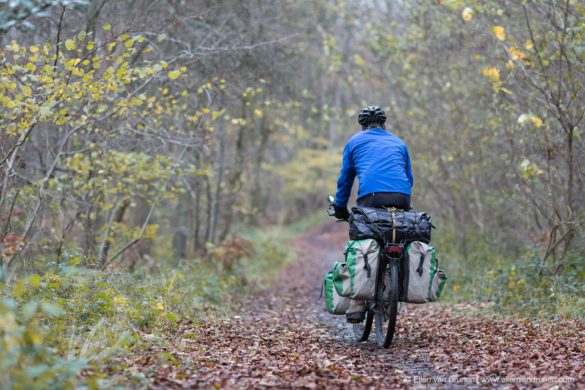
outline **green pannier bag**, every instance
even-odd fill
[[[375,290],[375,283],[378,266],[378,260],[380,248],[379,244],[374,239],[366,239],[362,240],[351,240],[344,247],[345,261],[341,263],[337,262],[332,270],[335,289],[339,295],[348,297],[354,300],[370,300],[374,298]]]
[[[334,286],[333,277],[333,272],[328,272],[325,277],[323,283],[323,287],[325,294],[325,303],[327,311],[331,314],[345,314],[349,306],[350,302],[348,298],[340,296],[337,292]]]
[[[436,249],[432,246],[415,240],[406,247],[406,257],[404,273],[404,289],[406,292],[405,302],[410,303],[424,303],[436,301],[440,296],[445,284],[447,277],[444,271],[439,268],[438,259],[436,256]]]
[[[335,261],[332,271],[333,283],[337,293],[341,296],[345,297],[349,297],[350,293],[350,276],[346,262]]]

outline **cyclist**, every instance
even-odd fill
[[[357,204],[366,207],[394,207],[405,210],[410,208],[411,189],[414,181],[408,149],[403,141],[396,135],[386,130],[385,124],[387,116],[380,106],[367,106],[358,113],[358,122],[362,127],[362,131],[351,137],[345,147],[343,153],[343,159],[340,176],[337,182],[337,190],[335,198],[335,217],[346,221],[350,216],[347,206],[356,174],[359,184]],[[366,308],[364,301],[352,301],[346,314],[347,322],[356,323],[364,321]]]

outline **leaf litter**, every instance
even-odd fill
[[[549,322],[495,315],[483,304],[447,304],[405,305],[400,313],[394,342],[388,350],[376,347],[373,333],[368,342],[355,343],[350,327],[343,316],[331,316],[325,310],[320,294],[322,277],[335,260],[341,258],[341,249],[347,236],[347,226],[343,224],[329,224],[311,230],[292,242],[299,249],[299,261],[284,270],[274,286],[240,298],[232,316],[197,318],[198,326],[186,321],[175,335],[167,335],[168,348],[141,351],[140,355],[126,361],[133,371],[149,379],[148,388],[300,388],[305,389],[450,388],[495,388],[512,389],[535,388],[585,388],[585,325],[578,321]],[[528,382],[485,383],[485,379],[495,381],[499,378],[527,378]],[[567,383],[545,382],[530,382],[531,378],[552,378],[570,378]]]

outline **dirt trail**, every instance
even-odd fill
[[[342,316],[331,316],[323,309],[323,300],[319,298],[322,277],[334,260],[341,257],[341,249],[347,237],[347,225],[331,223],[310,231],[295,241],[300,253],[299,260],[283,272],[276,288],[246,299],[240,314],[228,319],[205,323],[200,328],[187,330],[176,338],[175,349],[170,351],[179,362],[158,370],[154,384],[156,388],[426,388],[471,388],[478,387],[519,388],[585,388],[585,329],[582,323],[574,322],[542,324],[525,320],[490,319],[477,313],[481,311],[470,306],[435,304],[404,307],[399,317],[397,334],[393,345],[387,350],[377,348],[372,334],[368,343],[354,343],[349,327]],[[496,381],[499,376],[523,382],[515,383],[477,384],[482,381]],[[573,383],[557,383],[560,377],[570,377]],[[555,377],[548,382],[542,382],[544,377]]]

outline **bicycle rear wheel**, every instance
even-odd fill
[[[388,263],[386,267],[380,275],[381,279],[377,286],[377,301],[375,307],[375,320],[376,342],[379,347],[388,348],[392,342],[395,330],[398,307],[399,288],[398,263],[398,259],[388,259]]]
[[[374,316],[371,310],[368,308],[366,315],[365,323],[357,323],[353,324],[353,329],[355,337],[357,342],[362,342],[367,340],[371,331]]]

